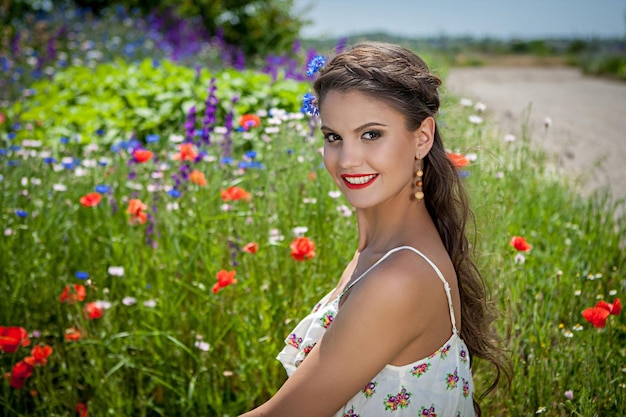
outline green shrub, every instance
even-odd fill
[[[128,139],[133,133],[140,139],[151,133],[169,134],[180,131],[189,108],[194,105],[199,115],[204,112],[208,86],[211,78],[216,78],[218,105],[217,123],[223,123],[225,114],[230,111],[233,97],[239,98],[235,106],[235,113],[240,114],[276,107],[292,112],[299,111],[301,97],[307,90],[307,86],[292,80],[279,79],[273,82],[270,75],[252,71],[238,71],[228,69],[212,73],[205,69],[198,71],[163,60],[156,65],[152,60],[145,60],[138,64],[130,64],[120,60],[93,68],[81,67],[72,67],[56,75],[53,81],[38,81],[31,86],[32,95],[26,95],[9,110],[7,128],[17,121],[32,128],[17,131],[17,142],[26,139],[36,139],[48,144],[57,142],[60,137],[78,137],[80,142],[87,143],[96,141],[105,144]]]

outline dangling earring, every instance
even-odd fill
[[[423,190],[422,188],[423,184],[422,180],[423,176],[423,159],[419,158],[417,159],[416,182],[416,191],[414,194],[414,196],[418,202],[423,200],[424,196]]]

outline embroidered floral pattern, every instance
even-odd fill
[[[440,354],[441,359],[446,359],[446,358],[451,346],[449,344],[442,348]]]
[[[447,390],[451,390],[457,387],[457,384],[459,380],[457,369],[455,369],[453,373],[448,373],[447,376],[446,382],[447,386]]]
[[[343,414],[343,417],[360,417],[360,414],[356,414],[354,410],[354,406],[352,406],[348,411]]]
[[[412,375],[418,378],[422,376],[428,370],[431,365],[429,361],[428,363],[423,363],[414,367],[411,372],[411,376]]]
[[[377,390],[375,389],[378,384],[377,382],[373,381],[369,383],[368,383],[361,392],[365,395],[366,398],[371,398]]]
[[[467,364],[468,360],[468,356],[466,350],[463,348],[461,348],[460,354],[461,362],[465,364]]]
[[[293,334],[290,334],[286,341],[287,344],[292,346],[295,348],[299,349],[301,342],[302,344],[303,339],[300,337],[298,337],[295,333],[291,333]]]
[[[410,398],[412,395],[412,393],[407,392],[403,385],[401,391],[396,395],[388,394],[387,398],[384,403],[385,409],[387,411],[395,411],[400,408],[401,409],[408,407],[410,403]]]
[[[428,417],[437,417],[436,411],[434,405],[430,405],[432,406],[429,408],[423,407],[421,408],[419,416]]]
[[[470,394],[470,390],[469,381],[464,378],[462,378],[463,390],[463,395],[466,399]]]
[[[334,314],[332,311],[328,311],[319,319],[321,324],[323,328],[327,329],[332,323],[332,322],[334,318]]]

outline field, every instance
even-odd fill
[[[292,326],[333,286],[356,246],[355,215],[324,170],[320,148],[324,145],[314,120],[299,111],[300,99],[310,86],[303,78],[308,55],[304,50],[271,68],[197,67],[168,57],[125,56],[132,39],[137,52],[142,46],[128,26],[120,25],[119,41],[90,39],[88,28],[79,25],[74,31],[76,42],[64,44],[36,75],[36,48],[27,46],[28,37],[3,60],[10,82],[0,103],[0,371],[7,376],[0,383],[0,416],[130,415],[234,416],[270,398],[286,377],[275,357]],[[509,390],[504,386],[481,401],[485,416],[617,416],[626,415],[626,325],[619,300],[626,291],[626,219],[614,216],[616,203],[607,189],[585,198],[551,167],[552,157],[531,146],[528,135],[502,137],[477,103],[446,95],[438,120],[448,151],[464,155],[468,163],[458,166],[470,193],[476,219],[472,249],[502,316],[497,324],[514,364],[514,380]],[[478,361],[473,364],[479,393],[489,385],[492,371]],[[426,59],[443,75],[445,67],[427,54]],[[522,237],[532,247],[512,243],[514,236]],[[211,49],[207,59],[220,53]]]

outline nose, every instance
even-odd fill
[[[339,163],[341,168],[345,169],[355,167],[361,165],[362,159],[362,153],[358,141],[354,141],[344,140],[342,144]]]

